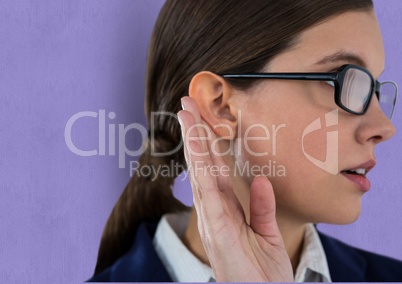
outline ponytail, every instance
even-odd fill
[[[150,143],[151,140],[147,139],[147,147],[141,156],[138,161],[138,167],[136,172],[128,183],[113,209],[109,217],[102,235],[95,272],[97,274],[112,264],[121,256],[130,249],[138,226],[143,222],[155,222],[159,220],[163,214],[167,213],[184,211],[188,208],[173,196],[172,188],[175,179],[181,172],[170,170],[169,175],[158,175],[157,168],[163,166],[167,166],[176,163],[183,165],[184,160],[183,155],[181,150],[169,156],[160,156],[152,155],[152,153],[168,153],[177,146],[167,142],[166,140],[160,137]],[[147,175],[140,175],[138,169],[145,166],[148,168]]]

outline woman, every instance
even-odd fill
[[[359,216],[362,196],[370,187],[366,173],[375,166],[374,147],[392,137],[395,130],[390,120],[396,99],[395,89],[387,88],[376,80],[384,69],[384,48],[371,0],[241,1],[216,0],[212,1],[167,1],[160,14],[150,43],[147,71],[146,113],[150,123],[149,137],[139,164],[156,170],[162,166],[187,165],[194,197],[194,207],[191,211],[172,196],[171,187],[177,175],[150,175],[135,174],[112,211],[103,235],[93,281],[378,281],[402,281],[402,262],[350,247],[318,232],[312,224],[321,223],[346,224],[355,221]]]

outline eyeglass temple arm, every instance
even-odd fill
[[[243,79],[277,79],[294,80],[298,80],[331,81],[336,81],[337,73],[250,73],[248,74],[219,74],[224,78]]]

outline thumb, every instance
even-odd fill
[[[275,198],[272,185],[266,176],[256,176],[252,182],[250,188],[250,225],[254,232],[264,237],[276,237],[281,237],[277,224],[276,219],[276,207]]]

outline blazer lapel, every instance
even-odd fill
[[[114,264],[112,268],[110,280],[117,282],[123,281],[152,282],[170,282],[171,280],[164,266],[158,256],[153,246],[152,240],[154,232],[155,232],[156,224],[142,224],[138,227],[135,241],[132,247],[128,253]]]
[[[366,271],[367,264],[365,259],[352,248],[346,245],[341,242],[323,234],[318,231],[326,255],[330,272],[331,278],[333,282],[360,282],[365,281]]]

